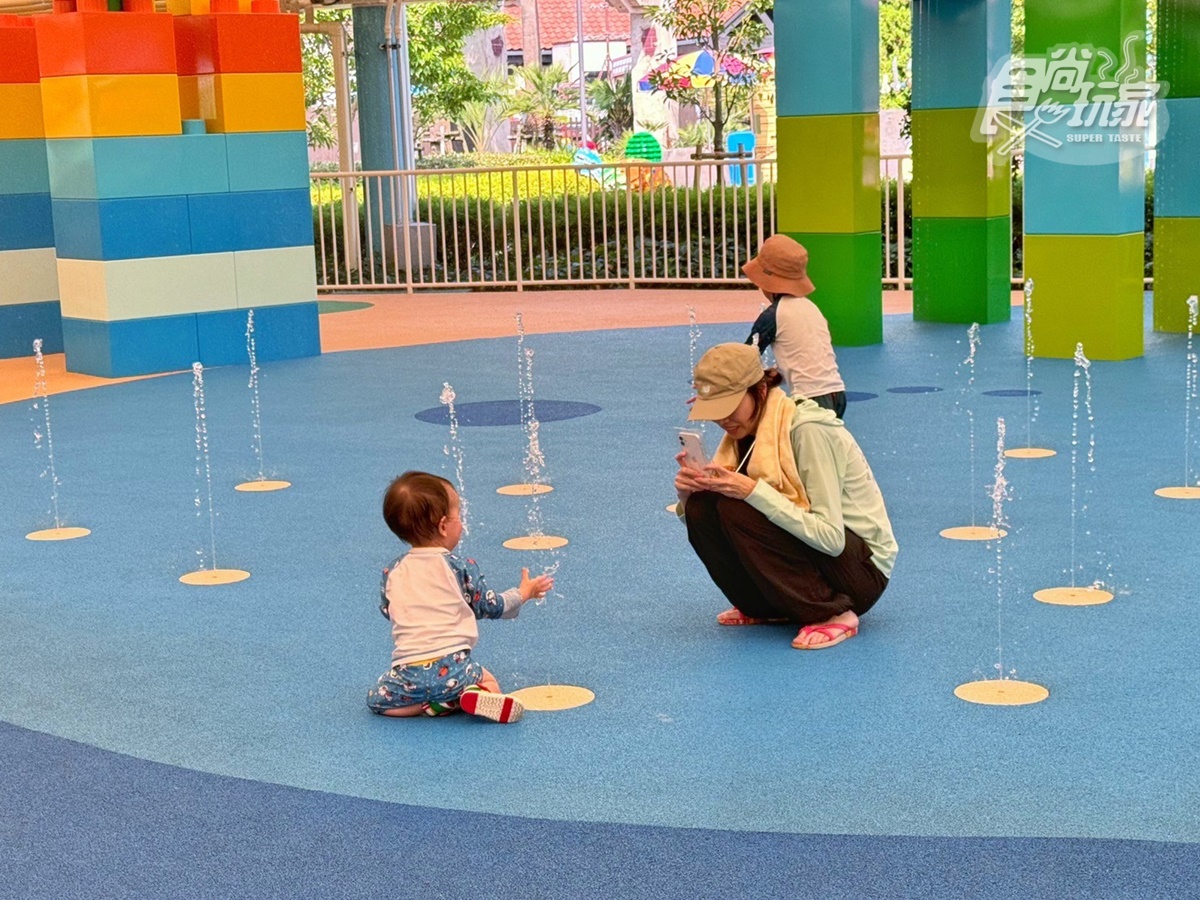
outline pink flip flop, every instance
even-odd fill
[[[803,650],[817,650],[832,647],[857,634],[858,630],[857,626],[851,626],[839,623],[829,623],[821,625],[810,625],[802,627],[792,642],[792,648]],[[801,637],[814,632],[819,633],[830,639],[825,642],[814,644],[804,644],[798,643]]]
[[[726,626],[744,626],[766,624],[774,624],[786,622],[786,619],[778,618],[759,618],[747,616],[735,607],[723,611],[715,617],[718,624]]]

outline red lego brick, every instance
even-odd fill
[[[102,12],[76,12],[36,18],[40,73],[43,78],[72,75],[174,74],[176,70],[173,17],[164,13]]]
[[[212,16],[208,15],[173,16],[176,62],[176,70],[180,76],[189,76],[201,74],[210,74],[212,70]]]
[[[33,21],[30,17],[4,16],[0,22],[0,46],[5,47],[4,52],[0,54],[0,83],[30,83],[39,81],[38,56],[36,33],[32,27]]]
[[[218,14],[208,16],[180,16],[175,19],[175,27],[178,73],[184,75],[270,73],[297,73],[302,71],[300,47],[299,19],[296,15],[263,13],[247,14]]]

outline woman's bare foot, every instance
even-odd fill
[[[848,611],[823,622],[802,627],[796,637],[792,642],[792,646],[797,649],[820,649],[837,644],[856,634],[860,619],[854,612]]]

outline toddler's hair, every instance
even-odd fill
[[[383,516],[390,530],[402,540],[414,546],[430,543],[439,537],[438,525],[450,512],[449,491],[453,489],[451,482],[439,476],[419,471],[407,471],[393,480],[385,493],[383,501]]]

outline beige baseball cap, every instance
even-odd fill
[[[694,369],[694,381],[697,397],[688,416],[688,420],[718,420],[726,418],[734,412],[749,388],[758,383],[765,374],[757,348],[750,345],[738,343],[724,343],[710,348],[701,358]]]

